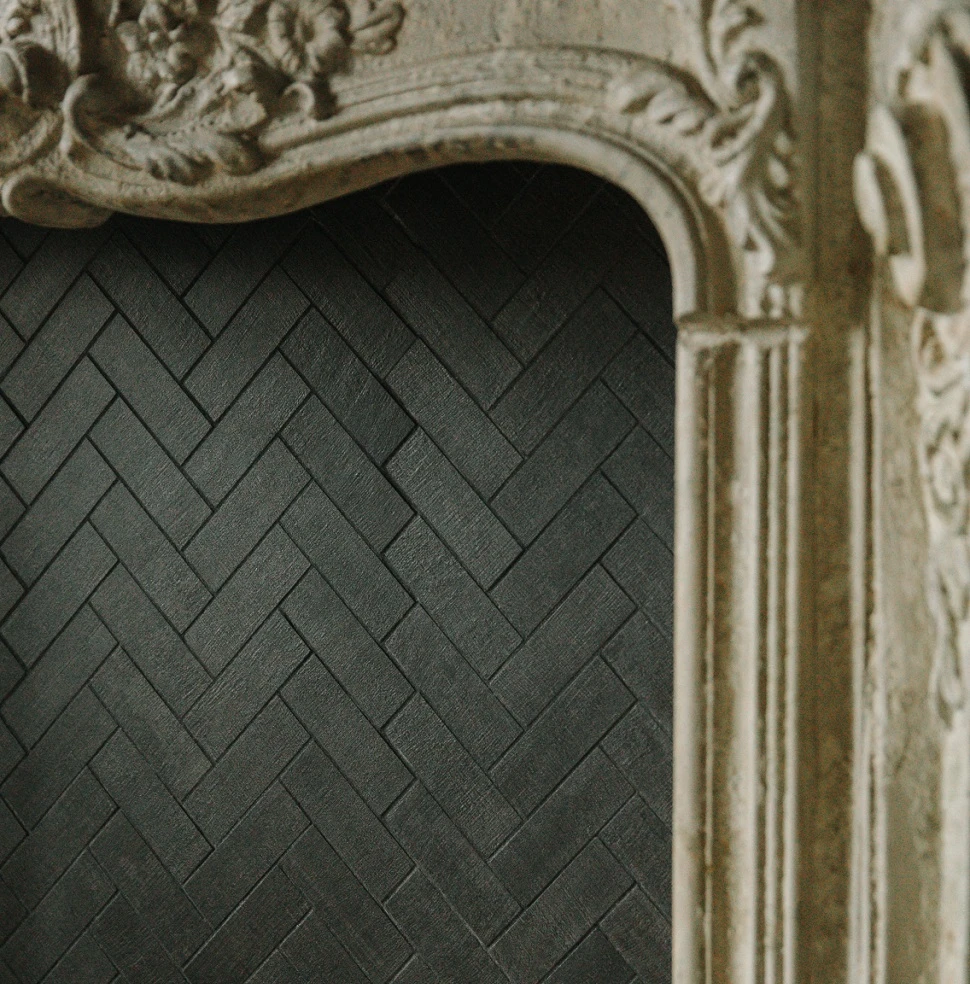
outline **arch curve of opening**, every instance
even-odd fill
[[[665,244],[672,272],[675,316],[727,313],[738,309],[738,277],[729,240],[720,217],[705,204],[699,190],[710,167],[695,142],[667,123],[655,124],[612,104],[610,92],[632,72],[649,73],[653,85],[685,85],[669,67],[608,54],[580,51],[510,52],[498,59],[470,56],[361,82],[350,80],[339,97],[343,109],[329,120],[270,128],[260,140],[270,162],[254,173],[242,176],[222,175],[194,186],[180,186],[125,169],[106,155],[85,153],[62,160],[53,180],[49,170],[25,168],[6,185],[3,202],[19,202],[20,218],[57,224],[84,224],[65,210],[65,196],[90,213],[89,225],[115,210],[150,217],[218,222],[263,218],[297,210],[412,172],[450,164],[519,159],[575,166],[598,175],[630,194],[647,212]],[[691,96],[703,112],[703,96]]]

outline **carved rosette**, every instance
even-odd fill
[[[918,453],[929,542],[927,598],[936,626],[934,693],[944,720],[951,721],[955,711],[966,704],[970,656],[970,98],[966,70],[970,60],[970,13],[961,4],[925,23],[895,68],[892,105],[877,105],[871,114],[867,150],[856,163],[856,183],[860,212],[879,254],[885,257],[898,298],[913,311],[912,343],[920,424]]]
[[[67,161],[83,170],[114,175],[118,182],[141,180],[144,176],[183,186],[196,185],[217,174],[235,176],[251,174],[267,163],[259,138],[272,121],[325,119],[337,110],[330,85],[333,77],[347,71],[356,55],[381,55],[393,48],[405,14],[398,0],[110,0],[109,8],[93,7],[82,24],[74,0],[1,0],[0,15],[0,176],[9,175],[2,192],[5,207],[16,214],[24,200],[45,218],[44,209],[45,175],[50,172],[50,212],[58,208],[58,186],[64,183],[52,162]],[[84,205],[77,203],[77,214],[69,213],[61,224],[82,224]],[[72,190],[60,188],[67,200]],[[23,174],[25,164],[36,165]]]

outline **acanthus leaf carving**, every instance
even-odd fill
[[[795,141],[786,86],[780,68],[768,54],[750,47],[749,30],[762,22],[759,12],[746,0],[673,0],[684,16],[690,18],[698,30],[699,93],[687,83],[658,87],[648,78],[622,80],[614,89],[614,104],[628,113],[644,114],[653,121],[664,120],[681,132],[696,136],[708,166],[699,188],[708,205],[722,210],[742,268],[745,291],[741,312],[747,316],[781,318],[800,314],[799,211]]]

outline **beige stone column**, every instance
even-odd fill
[[[682,984],[707,981],[794,981],[797,844],[798,666],[800,639],[802,377],[805,329],[797,325],[710,320],[682,323],[678,353],[676,665],[675,749],[674,946],[675,979]]]

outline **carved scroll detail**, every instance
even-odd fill
[[[800,314],[801,290],[798,274],[799,218],[795,146],[788,96],[780,68],[769,55],[750,46],[750,29],[761,22],[761,16],[747,0],[702,0],[699,7],[687,0],[674,0],[699,36],[700,95],[690,83],[660,87],[648,76],[627,80],[615,90],[615,98],[620,108],[668,122],[681,133],[696,136],[709,166],[699,189],[709,205],[722,210],[742,266],[746,290],[742,313],[750,317],[770,316],[777,318]]]
[[[919,433],[918,454],[929,540],[927,598],[936,626],[934,693],[945,721],[966,703],[970,657],[970,93],[965,72],[970,60],[970,12],[956,8],[935,21],[900,61],[895,80],[896,105],[875,107],[870,122],[867,152],[856,161],[856,186],[861,215],[879,252],[886,257],[897,295],[913,312],[912,347],[918,390]]]

